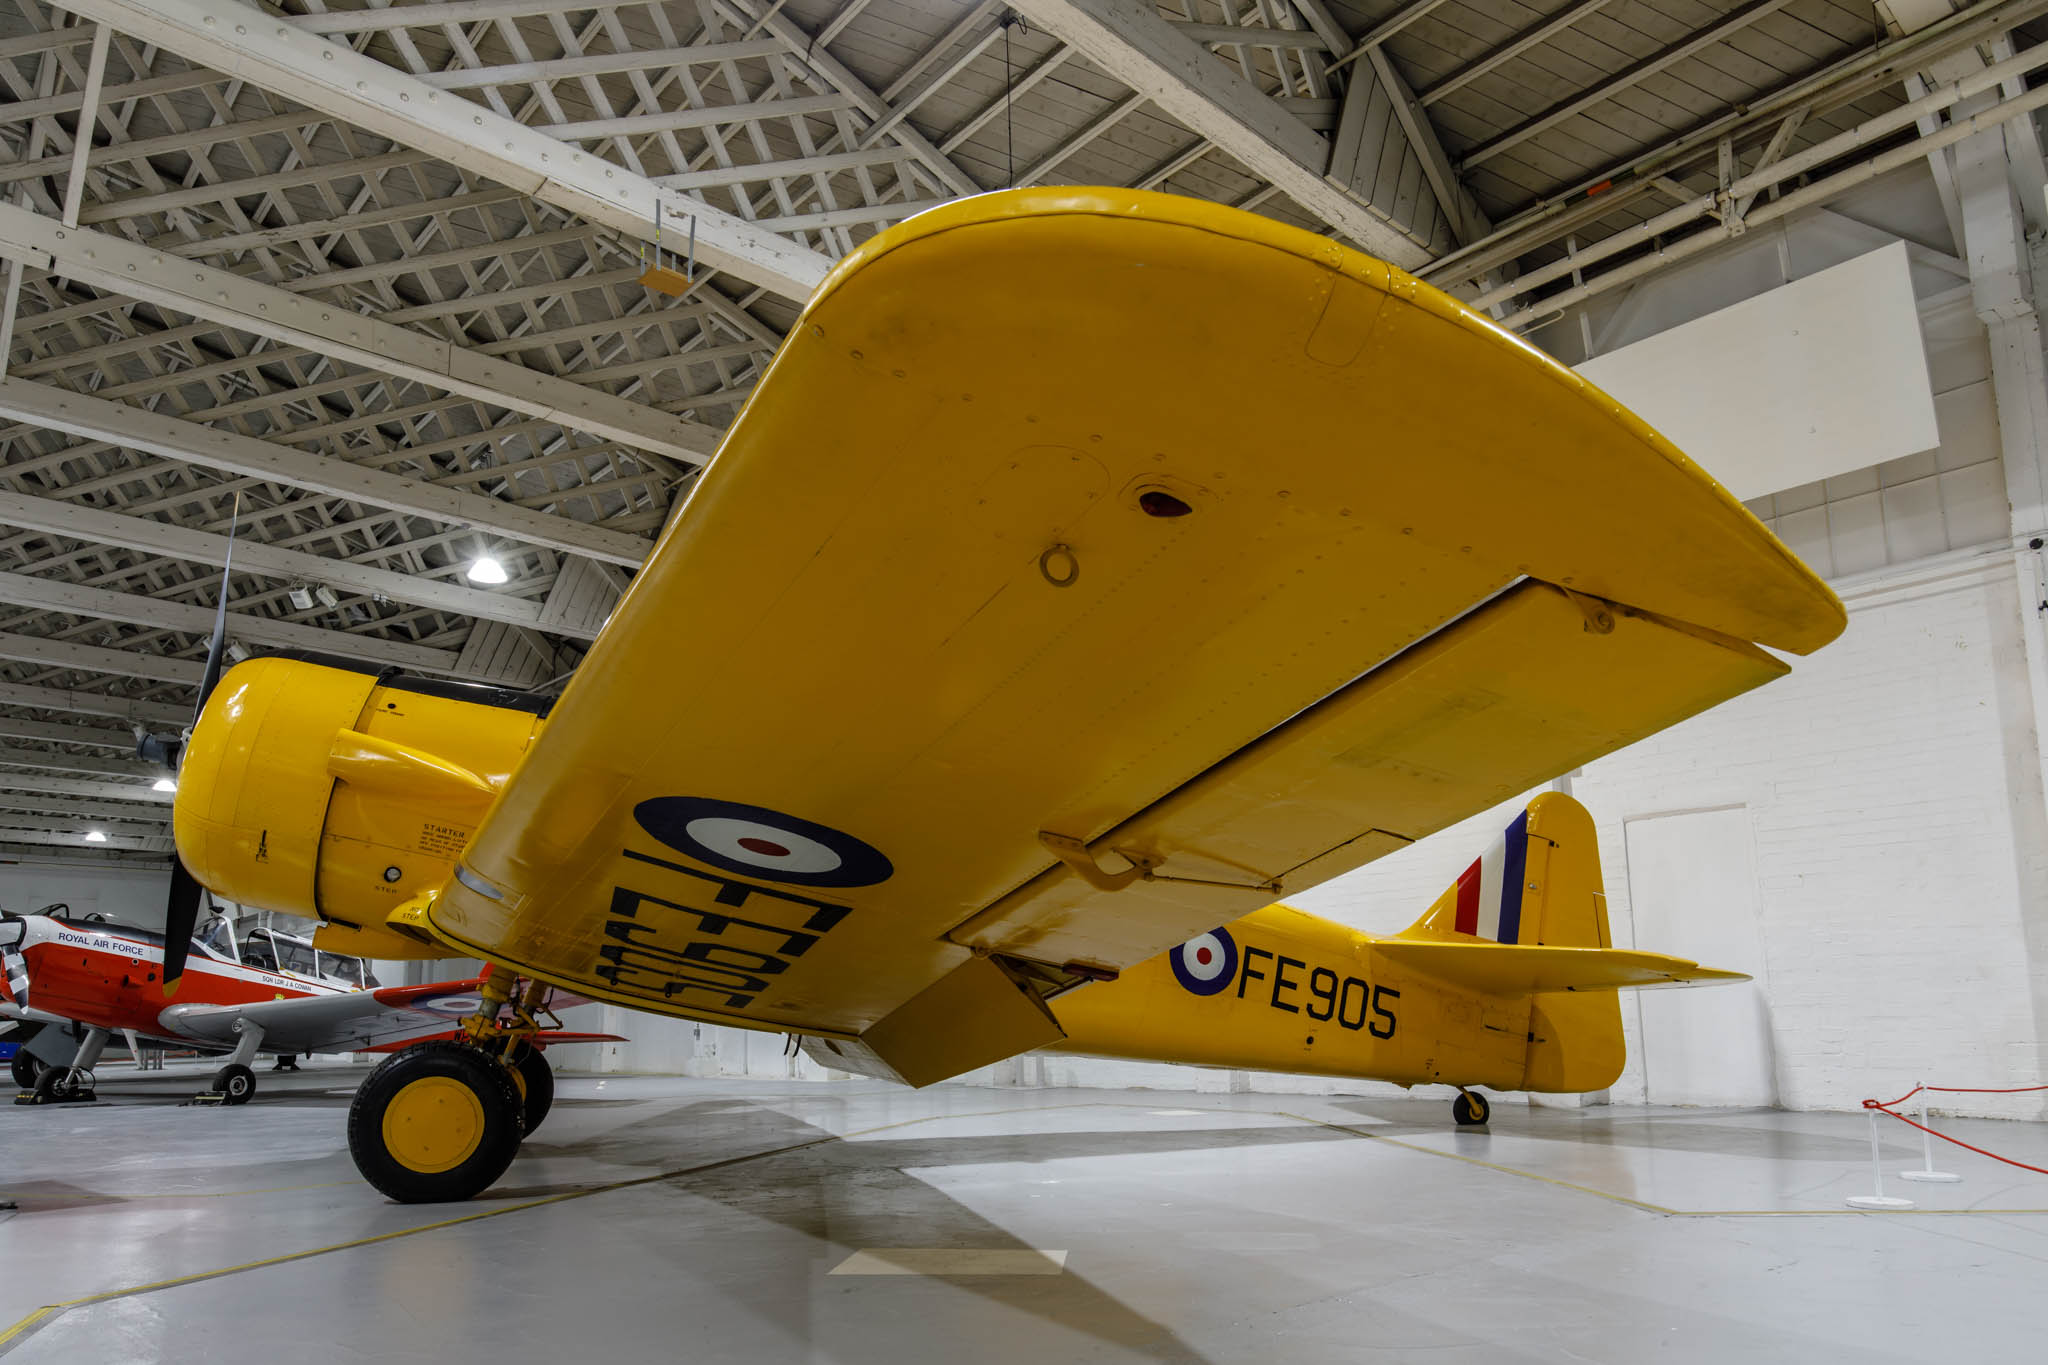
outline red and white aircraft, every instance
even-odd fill
[[[92,1070],[112,1032],[120,1031],[229,1056],[201,1099],[232,1104],[246,1103],[256,1088],[250,1063],[259,1053],[388,1052],[429,1038],[461,1036],[460,1020],[480,1009],[480,978],[405,987],[376,987],[356,960],[327,958],[342,974],[328,975],[309,951],[297,970],[283,961],[301,941],[262,929],[245,941],[241,962],[220,949],[233,945],[220,933],[194,939],[175,1003],[166,998],[161,982],[165,936],[123,925],[40,914],[23,916],[0,911],[0,1020],[84,1025],[84,1036],[70,1061],[47,1066],[24,1049],[16,1058],[17,1103],[50,1103],[94,1099]],[[516,1064],[525,1101],[527,1132],[537,1126],[552,1099],[552,1073],[540,1050],[549,1043],[617,1040],[618,1036],[557,1030],[544,1031]],[[560,1009],[584,1000],[558,991],[548,1004]]]

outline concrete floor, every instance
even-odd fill
[[[2048,1180],[1951,1149],[1961,1186],[1888,1186],[1939,1212],[1858,1214],[1841,1201],[1869,1186],[1868,1131],[1862,1115],[1496,1105],[1490,1132],[1453,1132],[1443,1102],[1122,1091],[1045,1091],[633,1078],[564,1079],[556,1109],[497,1190],[467,1206],[397,1207],[355,1179],[341,1125],[360,1067],[272,1077],[245,1109],[178,1108],[208,1068],[104,1072],[97,1106],[0,1109],[0,1192],[21,1206],[0,1216],[0,1353],[8,1362],[545,1361],[1092,1361],[1771,1362],[2041,1359],[2040,1313],[2048,1283]],[[1941,1125],[1996,1151],[2048,1166],[2048,1125],[1961,1121]],[[1918,1164],[1910,1129],[1888,1125],[1887,1169]]]

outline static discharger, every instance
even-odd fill
[[[695,219],[693,214],[689,219],[686,260],[682,271],[662,263],[662,206],[657,199],[652,264],[647,264],[646,243],[642,245],[641,261],[645,267],[639,281],[645,288],[678,299],[689,291],[694,277],[694,251]],[[675,258],[671,252],[669,258],[672,262]]]

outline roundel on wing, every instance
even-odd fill
[[[1194,938],[1172,950],[1169,957],[1173,972],[1180,985],[1192,993],[1203,996],[1215,995],[1226,989],[1235,980],[1239,957],[1238,947],[1227,929],[1219,928]]]
[[[670,848],[723,871],[795,885],[823,887],[862,887],[882,882],[894,874],[890,860],[869,844],[840,831],[765,808],[698,797],[660,797],[640,802],[633,812],[641,828]]]

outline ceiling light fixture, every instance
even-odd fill
[[[161,793],[168,793],[175,792],[177,787],[175,780],[169,777],[160,777],[153,783],[152,790]]]
[[[466,568],[465,575],[471,582],[489,585],[501,585],[509,582],[509,576],[503,564],[494,556],[486,553],[478,555]]]
[[[292,585],[286,594],[293,608],[300,611],[307,611],[314,608],[316,601],[312,587],[304,582]]]
[[[107,842],[107,835],[102,831],[96,829],[87,831],[84,837],[87,842],[94,843],[103,843]]]

